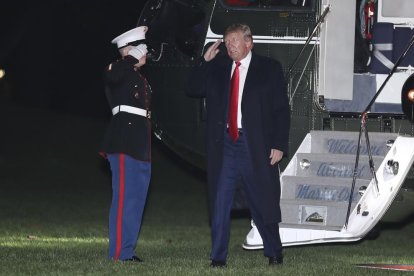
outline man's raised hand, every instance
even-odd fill
[[[204,55],[205,62],[206,61],[210,61],[215,58],[216,55],[218,54],[219,50],[218,48],[221,43],[221,39],[218,40],[208,48]]]

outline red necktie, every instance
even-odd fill
[[[237,117],[238,111],[238,105],[239,83],[239,67],[241,63],[237,61],[236,64],[231,80],[231,90],[230,101],[229,110],[228,121],[229,133],[230,137],[233,141],[234,143],[238,138],[239,137],[238,130]]]

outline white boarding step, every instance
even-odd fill
[[[354,155],[332,154],[310,153],[298,153],[295,157],[296,165],[292,175],[307,177],[315,176],[316,177],[329,177],[352,178],[356,159]],[[370,169],[368,156],[360,156],[358,166],[356,173],[357,178],[366,179],[372,178],[372,174]],[[373,156],[374,167],[379,167],[383,159],[381,156]]]
[[[280,204],[282,213],[282,223],[291,225],[295,228],[309,228],[310,225],[314,229],[324,229],[329,230],[340,229],[345,223],[348,206],[348,202],[344,202],[320,201],[316,202],[312,200],[303,201],[291,200],[281,200]],[[355,206],[356,202],[351,205],[352,210]]]
[[[353,178],[322,177],[305,177],[284,175],[281,179],[282,190],[281,191],[281,199],[296,200],[298,201],[303,200],[323,201],[330,202],[348,202],[351,190]],[[371,180],[361,179],[356,179],[353,197],[353,202],[359,201],[360,197],[358,190],[363,186],[368,186]]]
[[[336,131],[310,131],[310,149],[312,153],[349,154],[354,155],[357,153],[359,133],[358,132]],[[398,135],[395,133],[389,133],[369,132],[369,139],[372,156],[385,156],[389,149],[386,144],[390,141],[394,141]],[[364,133],[361,140],[360,151],[360,155],[367,155],[368,153],[367,146]]]

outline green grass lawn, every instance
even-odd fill
[[[141,264],[107,261],[107,221],[110,198],[110,176],[107,165],[97,154],[97,148],[105,127],[105,122],[33,110],[30,115],[18,112],[14,120],[5,122],[4,129],[9,129],[9,134],[3,132],[3,143],[0,154],[0,275],[363,275],[391,275],[399,272],[358,268],[353,265],[363,263],[414,264],[414,222],[391,227],[387,225],[377,240],[366,240],[354,243],[293,247],[285,248],[285,264],[281,267],[269,267],[261,251],[245,251],[240,247],[251,225],[248,219],[233,219],[228,266],[224,269],[209,269],[210,233],[206,202],[206,179],[203,173],[194,171],[191,167],[173,156],[158,143],[154,145],[153,175],[137,253],[145,262]],[[15,120],[24,120],[27,126],[21,129]]]

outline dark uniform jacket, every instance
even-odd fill
[[[124,112],[119,112],[112,117],[101,147],[101,153],[124,153],[138,160],[151,162],[151,126],[149,118],[135,114]],[[150,88],[148,83],[138,70],[134,69],[134,64],[138,63],[138,60],[131,56],[128,56],[112,63],[105,72],[106,94],[111,109],[119,105],[126,105],[149,110],[150,102]]]
[[[288,151],[288,143],[290,120],[289,107],[285,81],[280,63],[272,59],[253,54],[246,77],[241,104],[243,135],[245,135],[253,166],[253,170],[257,195],[262,199],[259,207],[265,223],[281,222],[280,201],[280,186],[278,165],[271,166],[269,156],[272,149],[282,150],[285,156]],[[217,56],[209,62],[204,61],[194,69],[189,79],[189,88],[187,93],[189,96],[206,97],[207,111],[207,141],[208,163],[208,180],[210,200],[210,208],[212,207],[217,183],[222,166],[223,152],[223,141],[227,124],[227,114],[230,91],[230,77],[232,65],[232,60],[226,55]]]

